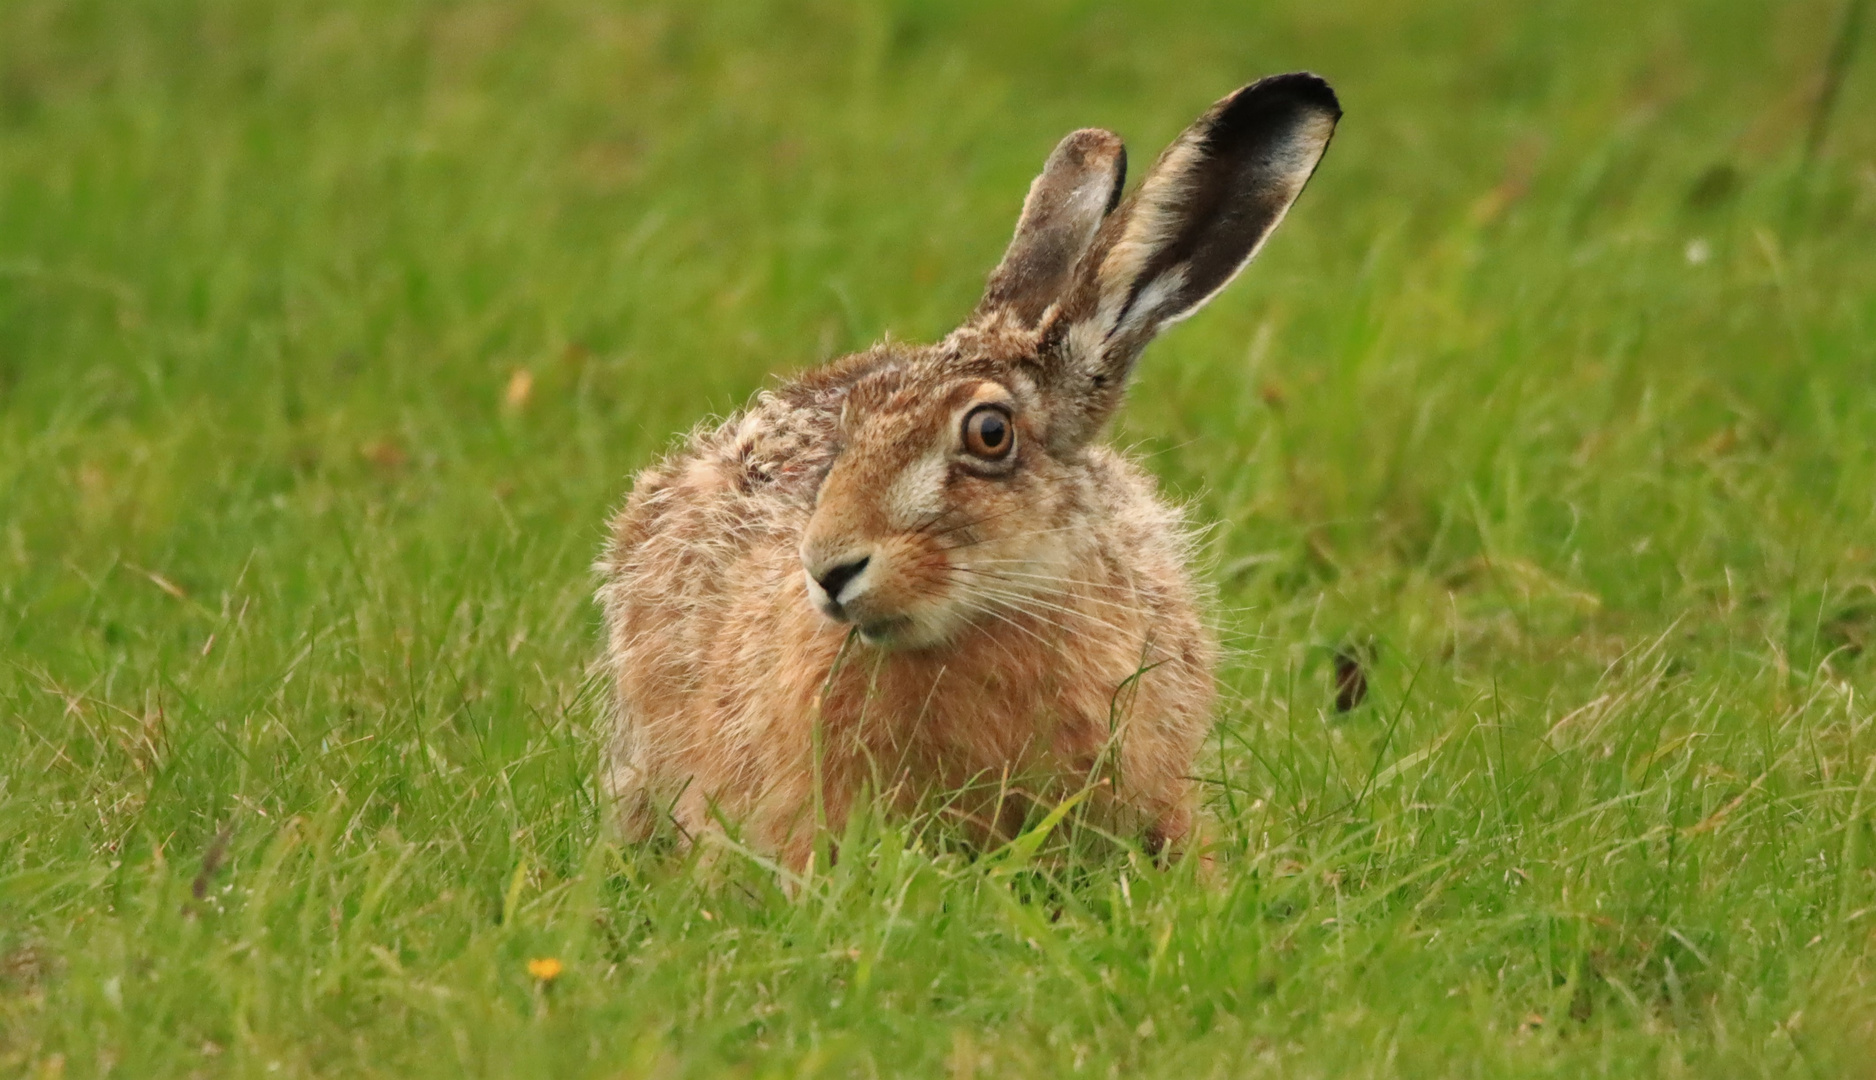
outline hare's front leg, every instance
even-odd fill
[[[750,798],[713,804],[699,797],[692,812],[699,820],[699,830],[736,838],[744,849],[775,860],[775,864],[789,875],[806,876],[816,856],[817,842],[824,832],[837,837],[844,826],[852,796],[848,785],[825,777],[820,798],[815,797],[814,769],[804,762],[798,769],[773,763],[765,782]]]
[[[606,751],[606,761],[600,777],[603,793],[610,801],[621,838],[628,843],[640,843],[650,838],[656,826],[656,811],[648,787],[649,778],[640,741],[628,710],[622,703],[613,717],[611,739]]]

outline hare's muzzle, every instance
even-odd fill
[[[914,620],[904,614],[879,610],[876,594],[880,571],[875,551],[856,555],[850,551],[840,556],[820,558],[804,557],[803,561],[808,594],[812,602],[825,616],[839,623],[856,625],[861,638],[869,644],[879,646],[904,644],[907,631],[913,627]]]

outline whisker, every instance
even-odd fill
[[[973,603],[968,599],[960,598],[956,601],[962,607],[997,619],[1019,631],[1027,634],[1046,648],[1054,648],[1055,644],[1043,637],[1032,629],[1023,625],[991,606]],[[1015,657],[1006,651],[1013,661]]]
[[[1029,594],[1040,595],[1036,585],[1078,586],[1082,589],[1062,588],[1048,590],[1048,594],[1078,600],[1127,611],[1139,611],[1144,609],[1144,601],[1131,603],[1090,595],[1082,590],[1100,591],[1112,587],[1111,584],[1057,576],[982,569],[974,566],[949,566],[947,571],[974,575],[978,579],[1000,582]],[[1139,596],[1138,590],[1130,590],[1131,595]]]
[[[1036,536],[1049,535],[1063,532],[1080,531],[1085,527],[1078,525],[1067,525],[1042,529],[1028,530],[1007,534],[998,538],[1007,540],[1022,539]]]
[[[1099,617],[1093,613],[1055,603],[1026,589],[1023,583],[1011,580],[1002,573],[934,561],[916,563],[911,569],[919,581],[936,586],[949,585],[948,576],[958,573],[972,574],[979,582],[970,587],[975,594],[995,598],[1006,607],[1040,617],[1039,612],[1044,609],[1079,618],[1118,632],[1124,632],[1124,628],[1117,622]],[[1139,606],[1076,593],[1078,599],[1121,612],[1139,612]],[[1013,588],[999,589],[985,587],[985,581],[1000,581]],[[1038,579],[1052,582],[1075,580],[1045,578],[1040,575],[1032,575]],[[1041,619],[1046,623],[1064,629],[1055,620]],[[1071,595],[1065,591],[1058,595]]]
[[[1096,590],[1112,587],[1108,584],[1063,577],[1002,571],[983,570],[972,566],[952,566],[949,570],[1024,587],[1030,582],[1042,584],[1079,586],[1085,589]],[[1144,604],[1119,601],[1088,595],[1084,592],[1067,589],[1055,590],[1059,595],[1071,595],[1082,601],[1125,611],[1143,611]],[[1137,596],[1139,591],[1131,590]]]
[[[979,589],[975,594],[1002,601],[1006,607],[1040,618],[1040,610],[1046,610],[1077,618],[1123,634],[1126,629],[1116,623],[1086,612],[1051,603],[1032,596],[991,589]],[[1068,629],[1053,620],[1044,620],[1061,629]]]
[[[1016,656],[999,635],[990,632],[990,626],[976,620],[966,623],[968,629],[983,636],[1007,659],[1014,665],[1017,661]],[[965,610],[978,615],[987,615],[998,618],[997,613],[966,601],[960,601],[959,606]]]
[[[948,507],[935,512],[911,531],[923,534],[947,518],[956,515],[963,515],[963,511],[955,507]],[[953,530],[947,529],[935,535],[940,535]],[[968,527],[970,523],[965,524],[954,528]]]
[[[992,514],[977,518],[962,524],[928,534],[934,536],[942,536],[965,529],[974,527],[1009,515],[1028,508],[1025,504]]]
[[[1065,526],[1057,528],[1035,530],[991,537],[984,537],[979,539],[952,545],[948,550],[959,550],[994,541],[1002,542],[1020,540],[1067,532],[1080,532],[1083,526]]]

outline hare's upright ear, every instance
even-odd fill
[[[1029,190],[1012,241],[991,277],[971,322],[1006,317],[1032,329],[1051,305],[1060,299],[1082,254],[1087,250],[1105,216],[1117,205],[1125,177],[1126,153],[1119,137],[1102,129],[1081,129],[1066,136],[1055,148]]]
[[[1327,148],[1342,110],[1327,82],[1307,72],[1260,79],[1219,101],[1165,150],[1128,202],[1109,216],[1076,270],[1075,279],[1043,329],[1042,368],[1057,404],[1050,438],[1071,443],[1089,438],[1116,405],[1139,352],[1161,328],[1193,313],[1228,283],[1256,253],[1301,192]]]

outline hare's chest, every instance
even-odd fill
[[[1040,664],[1029,666],[920,664],[875,682],[867,751],[875,766],[899,783],[926,794],[1013,783],[1058,785],[1054,782],[1079,777],[1097,764],[1112,735],[1103,697],[1072,681],[1059,665]]]

